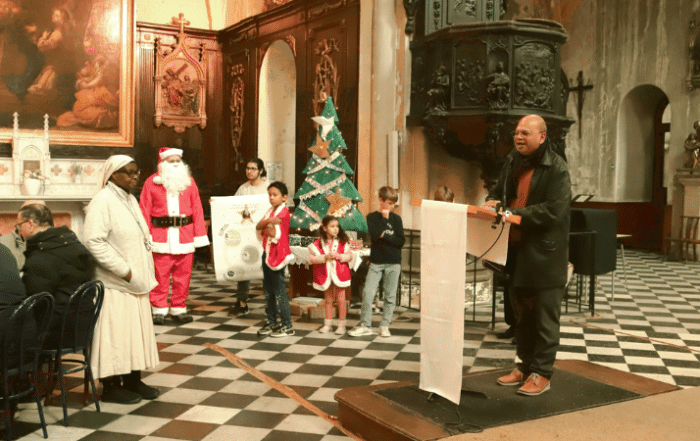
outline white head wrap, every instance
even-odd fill
[[[125,155],[113,155],[108,158],[104,166],[104,173],[102,181],[102,187],[104,187],[111,176],[114,172],[131,163],[136,161],[132,157]]]

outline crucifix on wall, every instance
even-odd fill
[[[207,121],[206,110],[206,95],[207,69],[206,53],[202,44],[192,53],[187,43],[185,28],[190,22],[184,19],[184,14],[180,13],[178,17],[173,17],[173,24],[180,26],[176,45],[170,53],[163,49],[160,39],[155,41],[156,61],[155,90],[155,124],[157,128],[162,124],[174,128],[176,133],[182,133],[188,128],[198,124],[203,130],[206,126]]]
[[[579,71],[576,79],[577,83],[576,87],[569,87],[569,93],[576,91],[578,96],[577,97],[577,106],[578,128],[579,140],[582,136],[582,121],[581,123],[584,98],[584,93],[589,90],[593,88],[593,84],[584,84],[583,75],[582,71]]]

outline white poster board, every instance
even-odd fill
[[[468,217],[467,222],[467,230],[469,234],[467,246],[467,252],[473,256],[480,257],[484,259],[501,265],[505,265],[507,256],[508,241],[510,226],[510,222],[501,222],[495,225],[491,222],[475,217]]]
[[[263,278],[262,269],[262,243],[256,231],[256,226],[270,207],[269,199],[267,195],[211,197],[211,214],[215,272],[217,281],[228,281],[259,280]]]

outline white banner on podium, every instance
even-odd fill
[[[420,389],[437,394],[459,405],[461,391],[463,359],[465,273],[467,246],[467,205],[423,200],[421,206],[422,229],[421,234],[421,336]]]
[[[262,243],[256,231],[255,227],[270,207],[268,195],[211,197],[211,213],[214,259],[214,264],[217,281],[228,281],[259,280],[263,278],[262,269]]]

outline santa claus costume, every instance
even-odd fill
[[[169,311],[174,320],[183,323],[192,322],[192,317],[187,314],[186,303],[188,296],[195,248],[209,245],[198,188],[186,165],[181,162],[182,150],[163,146],[159,151],[159,172],[152,175],[145,181],[140,198],[140,207],[147,222],[152,239],[156,279],[159,285],[149,293],[154,324],[162,324]],[[168,296],[171,276],[173,281],[171,302],[168,306]]]

